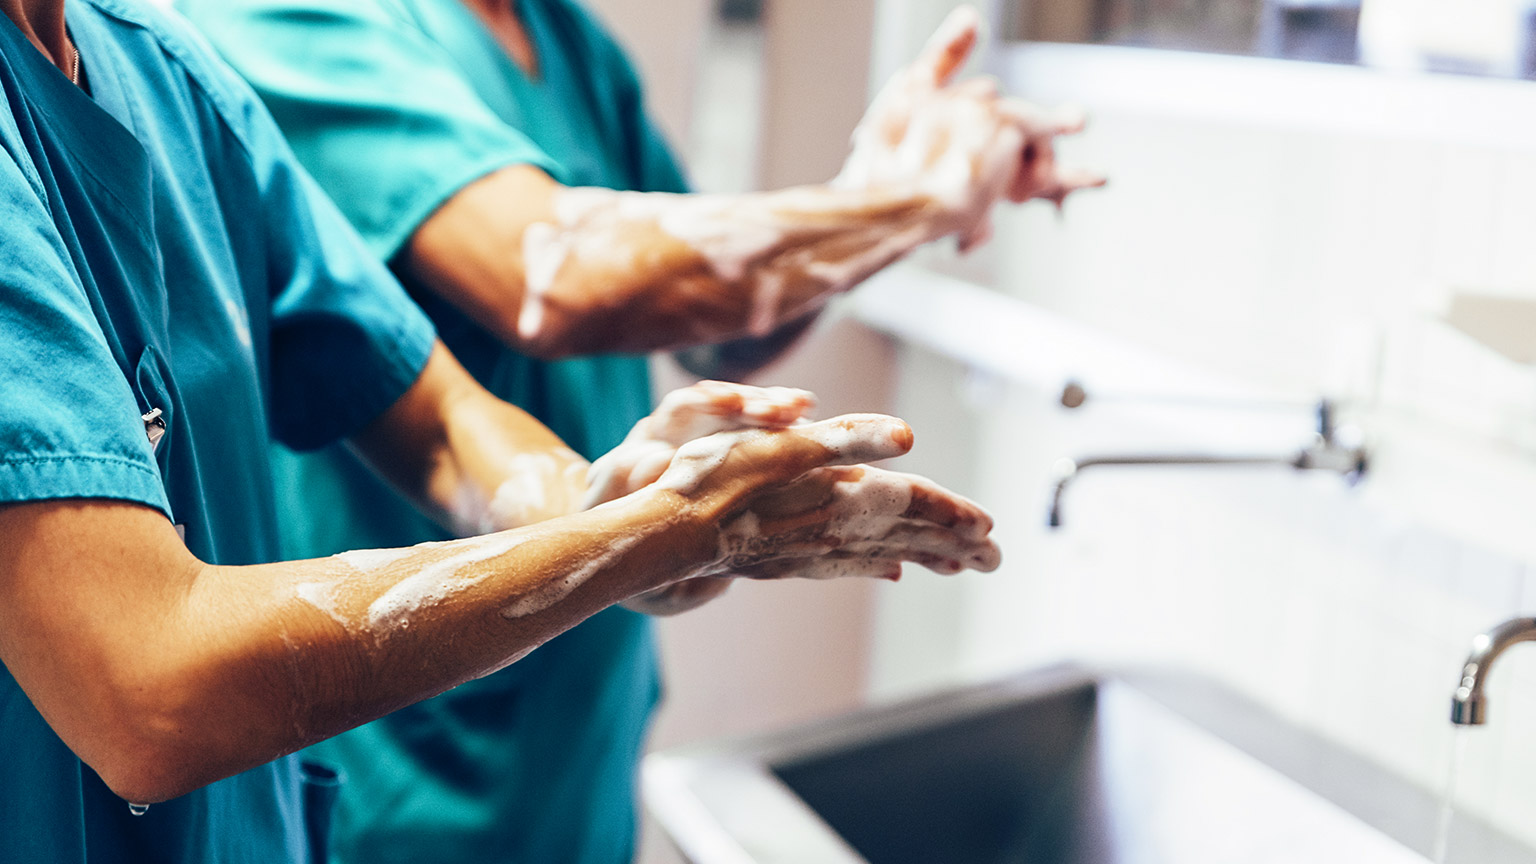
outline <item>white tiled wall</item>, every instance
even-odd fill
[[[1090,471],[1068,492],[1062,531],[1043,528],[1051,462],[1058,456],[1176,449],[1181,428],[1219,434],[1235,415],[1109,403],[1073,413],[1022,387],[994,387],[979,401],[965,370],[914,349],[906,354],[901,409],[915,423],[920,447],[910,463],[970,492],[996,510],[1007,561],[999,573],[944,583],[917,579],[884,594],[875,664],[875,688],[888,696],[952,679],[993,675],[1063,657],[1199,669],[1434,790],[1444,785],[1451,751],[1448,698],[1473,634],[1536,604],[1536,379],[1435,322],[1436,311],[1453,290],[1536,297],[1536,151],[1478,142],[1140,112],[1121,104],[1097,111],[1092,128],[1067,154],[1110,170],[1112,187],[1070,203],[1063,222],[1041,207],[1005,221],[994,277],[1002,289],[1154,351],[1252,382],[1256,392],[1343,396],[1348,417],[1373,432],[1378,457],[1371,481],[1352,491],[1331,477],[1276,472]],[[1536,845],[1536,645],[1507,655],[1490,682],[1490,725],[1469,737],[1460,804]],[[1255,449],[1256,441],[1234,432],[1232,450]]]

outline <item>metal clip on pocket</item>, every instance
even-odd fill
[[[157,450],[159,444],[166,432],[166,424],[162,416],[163,411],[159,408],[152,408],[149,412],[142,415],[142,419],[144,423],[147,436],[153,450]]]

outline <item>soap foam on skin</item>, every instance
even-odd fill
[[[655,483],[658,488],[672,490],[686,495],[694,492],[707,476],[724,464],[732,450],[754,433],[740,431],[719,433],[690,442],[678,448],[664,473]]]
[[[544,584],[528,592],[501,609],[501,615],[506,618],[517,618],[542,612],[565,598],[596,574],[609,567],[646,537],[646,533],[642,532],[623,536],[613,541],[607,549],[591,558],[561,579]]]
[[[759,336],[771,331],[778,322],[776,314],[785,281],[782,275],[749,274],[750,266],[784,245],[797,230],[804,231],[801,214],[779,210],[801,203],[803,198],[777,193],[763,202],[754,197],[621,192],[597,188],[564,188],[555,199],[555,223],[539,222],[525,229],[522,242],[526,286],[518,320],[519,336],[536,340],[545,324],[548,298],[566,262],[572,257],[622,268],[634,262],[616,259],[614,253],[627,247],[613,240],[628,224],[650,223],[699,255],[718,279],[733,284],[754,275],[748,327]],[[826,209],[828,203],[816,203],[816,209]],[[832,290],[849,286],[830,286]]]
[[[476,575],[465,574],[475,565],[503,556],[526,541],[527,537],[504,533],[484,536],[472,547],[423,567],[414,574],[399,581],[369,605],[366,615],[367,625],[378,641],[387,638],[394,630],[408,627],[410,618],[422,608],[436,605],[484,580],[491,572],[483,569]]]
[[[582,509],[628,494],[657,480],[669,468],[680,445],[723,431],[798,423],[816,401],[808,391],[781,387],[766,388],[707,381],[667,394],[652,414],[638,423],[618,447],[596,460],[589,471],[589,485]]]
[[[714,433],[753,427],[788,425],[802,418],[815,403],[814,395],[804,390],[782,387],[760,387],[701,381],[698,385],[669,393],[645,423],[645,432],[648,436],[677,446]],[[740,400],[740,408],[729,407],[732,396]]]
[[[995,569],[1001,560],[996,546],[987,536],[991,524],[982,521],[958,532],[907,516],[913,505],[913,489],[930,485],[924,478],[862,466],[854,479],[839,479],[832,484],[829,499],[819,507],[829,516],[815,535],[785,538],[770,535],[760,514],[749,510],[734,519],[721,530],[718,555],[727,566],[748,567],[757,560],[805,555],[808,566],[793,571],[800,578],[833,578],[851,574],[885,575],[897,559],[912,558],[941,573],[953,573],[968,567],[984,571]]]
[[[829,464],[852,464],[875,461],[899,455],[905,448],[898,446],[896,435],[907,428],[900,420],[883,415],[847,415],[832,420],[798,427],[797,433],[825,447],[836,457]],[[757,428],[730,432],[722,432],[692,441],[678,448],[671,464],[656,483],[657,487],[690,495],[707,476],[722,465],[735,447],[768,433]]]
[[[588,473],[588,486],[580,508],[586,510],[605,502],[621,497],[651,482],[663,472],[672,459],[675,449],[672,445],[662,441],[646,440],[626,441],[594,462]]]
[[[355,621],[344,614],[341,603],[339,582],[309,582],[296,585],[295,592],[297,597],[323,613],[349,631],[357,630]]]
[[[897,231],[887,233],[880,239],[863,251],[840,261],[817,261],[808,263],[805,268],[806,273],[814,278],[827,284],[848,284],[863,275],[878,269],[931,239],[931,227],[925,223],[919,223]]]
[[[900,563],[887,558],[845,558],[825,556],[804,559],[794,568],[793,575],[797,578],[816,580],[826,580],[850,578],[877,578],[888,579],[900,574]]]
[[[419,547],[409,547],[405,548],[356,550],[336,554],[332,557],[354,569],[363,572],[369,572],[382,569],[418,551]]]
[[[350,632],[369,632],[378,643],[389,637],[396,630],[408,627],[411,616],[423,608],[435,605],[482,581],[489,573],[466,577],[464,570],[505,554],[527,539],[507,534],[494,534],[468,541],[431,541],[400,549],[352,550],[331,557],[346,567],[346,574],[332,581],[302,583],[294,589],[297,597],[330,617]],[[459,550],[425,566],[396,583],[372,602],[361,617],[350,613],[345,602],[346,586],[353,576],[376,574],[418,554],[456,544]]]
[[[586,467],[574,451],[562,450],[563,460],[548,452],[519,453],[509,460],[506,480],[498,487],[480,522],[478,534],[525,526],[549,517],[571,512],[574,491],[582,488]]]
[[[524,270],[524,296],[518,310],[517,331],[520,337],[531,340],[542,330],[544,315],[544,299],[564,263],[568,250],[556,225],[538,221],[525,227],[522,238],[522,247]]]
[[[947,46],[972,36],[981,24],[978,12],[969,6],[955,9],[929,41],[918,61],[902,70],[883,87],[853,134],[853,151],[831,184],[834,188],[911,190],[940,204],[955,223],[946,229],[960,234],[962,249],[974,245],[989,231],[987,213],[992,203],[1006,192],[1018,170],[1023,154],[1025,122],[1015,101],[1000,98],[995,80],[983,77],[952,85],[937,79],[939,60],[949,53]]]
[[[614,240],[633,224],[651,224],[697,254],[717,278],[728,283],[749,282],[749,308],[745,327],[755,335],[767,335],[797,309],[785,308],[784,299],[793,273],[818,282],[820,297],[845,291],[871,270],[820,260],[814,248],[784,251],[798,240],[806,243],[826,231],[817,215],[846,213],[849,204],[843,199],[810,190],[787,190],[764,195],[742,196],[624,192],[595,188],[562,189],[554,201],[554,221],[531,224],[522,237],[526,287],[517,325],[520,336],[536,340],[546,322],[548,302],[561,270],[571,258],[602,263],[613,269],[631,269],[639,263],[615,255],[627,253],[627,244]],[[925,219],[921,225],[896,232],[910,245],[891,253],[891,225],[870,225],[870,243],[883,249],[877,260],[883,264],[934,236]],[[914,184],[903,181],[890,190],[902,194]],[[753,267],[776,255],[773,268]],[[720,333],[699,333],[700,338],[718,337]]]
[[[299,584],[294,593],[302,600],[331,617],[350,632],[368,632],[378,645],[400,631],[408,629],[414,617],[425,609],[432,608],[477,585],[493,574],[495,569],[476,566],[506,555],[532,538],[510,533],[499,533],[457,543],[461,546],[472,544],[425,566],[399,581],[372,602],[360,618],[347,612],[343,601],[347,579]],[[619,537],[605,549],[587,559],[561,578],[533,588],[499,610],[502,617],[515,618],[538,613],[558,603],[592,577],[613,564],[649,534],[642,532]],[[364,550],[333,555],[353,572],[376,572],[424,550],[420,546],[406,549]],[[488,674],[527,655],[532,647],[481,674]],[[432,543],[421,546],[436,547],[449,544]]]

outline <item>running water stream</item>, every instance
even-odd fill
[[[1452,752],[1447,773],[1447,779],[1443,795],[1433,850],[1433,864],[1446,864],[1452,826],[1454,819],[1458,775],[1465,758],[1469,727],[1461,726],[1454,726]]]

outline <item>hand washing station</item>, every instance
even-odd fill
[[[893,706],[876,708],[779,735],[653,754],[644,766],[645,803],[674,843],[693,864],[1282,864],[1423,864],[1434,840],[1439,800],[1371,764],[1289,724],[1216,684],[1186,676],[1098,673],[1062,666]],[[1472,821],[1459,818],[1453,859],[1486,864],[1536,861],[1534,852]]]

